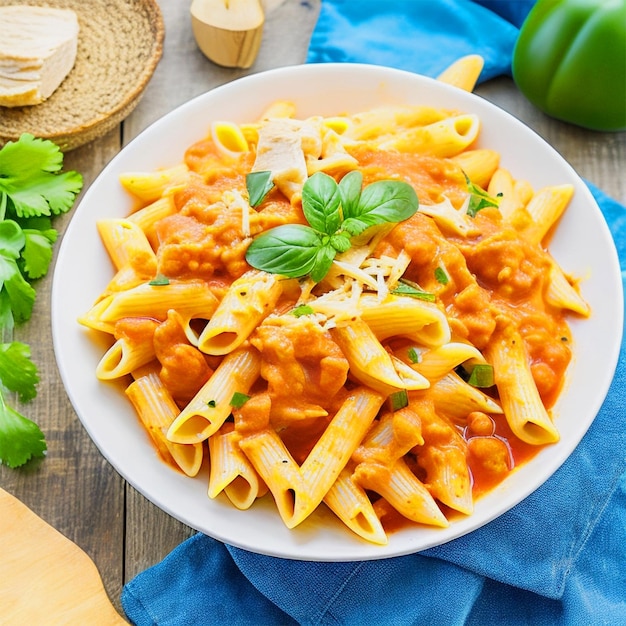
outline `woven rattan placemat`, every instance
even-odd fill
[[[34,106],[10,108],[0,107],[0,145],[18,138],[24,132],[55,141],[65,151],[73,149],[105,134],[126,117],[136,106],[161,57],[164,34],[163,18],[156,0],[24,0],[20,1],[0,0],[0,6],[16,4],[72,9],[77,13],[79,24],[78,50],[75,65],[63,82],[47,101]]]

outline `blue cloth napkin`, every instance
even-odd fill
[[[574,453],[542,487],[507,513],[473,533],[418,554],[376,561],[325,563],[292,561],[254,554],[198,534],[181,544],[163,561],[138,575],[125,586],[120,600],[132,624],[174,626],[211,624],[248,625],[381,625],[426,624],[434,626],[516,626],[623,626],[626,622],[626,410],[622,404],[626,386],[626,346],[623,342],[617,372],[604,406]],[[366,61],[435,76],[462,54],[479,53],[487,60],[481,80],[510,72],[510,58],[518,27],[533,1],[395,0],[386,4],[377,0],[324,0],[318,23],[312,37],[308,61]],[[621,261],[622,275],[626,277],[626,208],[590,184],[614,236]]]

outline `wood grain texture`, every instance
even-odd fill
[[[95,564],[84,551],[34,513],[19,500],[0,488],[0,508],[3,514],[0,518],[0,575],[0,604],[2,608],[0,624],[37,624],[50,623],[51,616],[57,616],[54,623],[79,624],[99,623],[103,626],[118,626],[127,623],[110,602]]]
[[[45,459],[14,471],[0,465],[0,485],[85,551],[95,561],[110,600],[120,612],[119,599],[123,584],[145,569],[157,563],[194,531],[157,508],[124,481],[97,450],[79,421],[64,391],[55,362],[50,327],[50,294],[53,277],[51,273],[37,285],[38,294],[33,320],[16,331],[17,338],[30,344],[41,375],[38,397],[23,411],[39,423],[47,438],[49,450]],[[136,109],[120,126],[101,138],[68,154],[65,165],[84,174],[86,188],[119,149],[158,118],[184,102],[210,89],[248,74],[305,61],[309,38],[319,12],[319,0],[288,0],[266,16],[263,39],[256,61],[249,70],[219,67],[207,60],[195,43],[189,19],[189,3],[178,0],[160,0],[166,32],[163,56]],[[584,178],[595,184],[620,201],[626,204],[626,133],[593,133],[549,118],[530,105],[517,90],[510,78],[500,78],[480,86],[476,92],[513,114],[534,129],[558,150]],[[55,221],[55,226],[62,234],[72,214]]]

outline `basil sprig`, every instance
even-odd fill
[[[338,184],[331,176],[319,171],[306,180],[302,193],[302,209],[308,225],[288,224],[273,228],[261,234],[254,239],[247,250],[246,259],[251,266],[267,272],[297,278],[309,275],[316,283],[326,276],[337,253],[346,252],[352,245],[352,238],[363,233],[367,228],[385,223],[398,223],[412,216],[418,210],[418,199],[414,189],[407,182],[386,180],[374,182],[363,188],[363,176],[358,170],[348,173]]]
[[[480,187],[471,182],[471,181],[467,175],[465,175],[465,179],[470,197],[466,213],[471,217],[475,217],[479,211],[484,208],[491,207],[497,208],[499,205],[499,199],[493,197]]]

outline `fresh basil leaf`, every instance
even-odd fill
[[[419,204],[416,192],[410,184],[400,181],[377,181],[365,187],[361,193],[360,201],[354,215],[343,222],[342,229],[354,236],[360,235],[367,228],[384,223],[397,223],[409,218],[417,211]]]
[[[271,229],[256,237],[249,246],[246,253],[246,261],[253,267],[270,273],[279,274],[289,277],[300,277],[310,273],[316,263],[318,250],[323,246],[320,236],[310,227],[298,224],[286,224]]]
[[[350,249],[351,245],[351,241],[349,235],[343,231],[339,233],[331,236],[330,241],[331,246],[339,253],[343,253]]]
[[[402,181],[377,181],[364,188],[361,194],[358,210],[360,219],[366,222],[369,226],[385,222],[398,223],[409,218],[417,211],[419,204],[416,192],[412,186]]]
[[[246,175],[246,186],[248,193],[250,206],[255,207],[261,204],[265,197],[274,186],[272,179],[272,171],[259,171],[257,172],[251,172]]]
[[[308,222],[313,229],[321,233],[332,235],[337,231],[341,222],[341,198],[336,181],[330,176],[322,172],[318,172],[305,181],[302,192],[302,204],[303,212]]]
[[[310,272],[311,279],[316,283],[321,281],[327,274],[331,266],[336,254],[336,250],[328,243],[317,250],[317,252],[314,265]]]
[[[343,218],[347,219],[356,215],[360,199],[363,180],[362,173],[358,170],[353,170],[344,176],[339,183],[339,191],[341,199]]]

